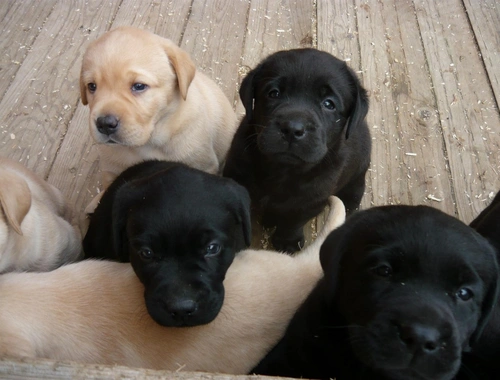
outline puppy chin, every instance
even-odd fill
[[[282,164],[299,165],[314,165],[320,162],[324,157],[326,153],[326,149],[319,147],[316,149],[310,149],[286,143],[279,142],[258,141],[258,148],[262,155],[266,157],[268,161]]]
[[[411,368],[402,369],[386,370],[381,370],[380,372],[383,376],[385,378],[392,380],[426,380],[430,379],[437,380],[450,380],[454,379],[458,371],[461,363],[457,361],[451,370],[443,373],[438,373],[430,372],[430,374],[423,374],[418,372]]]

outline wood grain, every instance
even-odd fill
[[[443,160],[448,158],[455,197],[458,218],[469,223],[488,203],[492,192],[496,192],[500,187],[499,171],[500,157],[499,115],[494,96],[476,46],[465,11],[460,1],[435,2],[419,0],[416,4],[416,13],[421,32],[423,44],[430,69],[430,75],[437,101],[437,108],[444,138]]]
[[[5,380],[53,379],[54,380],[64,379],[81,380],[108,380],[123,379],[164,380],[173,379],[186,380],[190,379],[197,380],[268,380],[279,379],[286,380],[287,378],[279,377],[275,377],[243,375],[236,376],[232,375],[216,374],[197,372],[177,372],[132,368],[121,366],[89,365],[84,365],[72,362],[62,362],[39,359],[35,360],[31,359],[16,359],[0,358],[0,377]]]
[[[199,69],[214,79],[232,101],[238,114],[244,113],[237,93],[242,78],[266,56],[278,50],[310,46],[327,51],[344,60],[356,72],[369,93],[371,105],[367,120],[372,134],[373,152],[362,208],[388,204],[428,204],[469,222],[485,207],[500,187],[500,115],[498,109],[500,93],[500,68],[498,64],[500,45],[500,9],[496,1],[454,0],[322,0],[310,1],[288,0],[198,0],[194,1],[90,0],[6,0],[0,2],[0,146],[0,154],[22,162],[62,190],[80,217],[85,206],[101,189],[98,177],[99,163],[95,145],[88,134],[88,108],[81,105],[78,84],[81,57],[88,43],[109,29],[121,25],[132,25],[144,28],[171,39],[189,52]],[[77,373],[104,378],[117,372],[130,378],[147,376],[144,372],[114,368],[92,374],[93,367],[32,362],[17,364],[1,361],[0,376],[14,378],[77,378]],[[323,224],[325,212],[307,224],[306,237],[309,243]],[[268,240],[257,225],[254,231],[254,246],[267,246]],[[220,379],[229,378],[198,374],[194,378]]]
[[[47,0],[38,4],[32,3],[28,5],[18,1],[5,1],[4,6],[0,7],[0,24],[2,27],[0,31],[2,38],[0,41],[0,72],[2,79],[0,82],[0,101],[15,77],[22,63],[32,48],[32,45],[39,34],[46,20],[56,3],[56,0]]]

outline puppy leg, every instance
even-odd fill
[[[349,214],[358,209],[365,191],[365,172],[363,174],[355,178],[346,185],[338,192],[335,195],[343,201],[348,214]]]
[[[326,201],[309,207],[308,209],[297,209],[290,213],[275,215],[268,212],[263,215],[262,222],[265,227],[277,226],[271,238],[271,241],[275,249],[282,252],[293,253],[300,250],[304,247],[304,240],[303,227],[308,221],[318,215],[323,210],[326,205]]]
[[[271,242],[276,250],[281,252],[292,253],[299,251],[304,247],[304,234],[303,229],[305,224],[320,213],[324,208],[328,204],[326,200],[312,205],[308,205],[307,209],[296,208],[287,213],[283,213],[283,209],[272,211],[268,209],[262,214],[262,223],[264,227],[268,228],[277,227],[271,238]]]
[[[271,238],[271,241],[275,249],[279,251],[289,253],[293,253],[302,249],[305,241],[303,231],[303,224],[299,225],[301,226],[289,227],[277,226],[276,229]]]

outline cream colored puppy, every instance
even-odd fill
[[[0,273],[11,271],[44,271],[51,270],[67,262],[74,261],[81,252],[80,236],[77,231],[70,223],[70,214],[60,191],[40,178],[21,164],[6,158],[0,158]]]
[[[296,256],[269,251],[244,250],[237,255],[229,269],[224,283],[226,294],[222,310],[213,322],[206,325],[186,328],[161,327],[150,318],[144,305],[142,286],[130,265],[103,261],[86,261],[66,266],[45,274],[8,274],[0,277],[0,355],[38,357],[89,363],[116,364],[156,369],[217,372],[243,374],[251,370],[281,337],[294,313],[322,276],[319,255],[320,246],[330,232],[345,220],[345,208],[338,198],[330,197],[331,210],[324,227],[315,241]]]
[[[105,189],[120,172],[136,163],[148,159],[179,161],[198,169],[214,174],[220,172],[237,126],[236,114],[226,96],[212,80],[196,69],[188,54],[171,41],[147,31],[132,27],[119,27],[103,35],[88,46],[83,58],[80,80],[81,97],[83,104],[90,106],[90,134],[98,144],[103,184]],[[95,200],[87,211],[91,213],[97,204]]]

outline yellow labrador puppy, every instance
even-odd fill
[[[74,261],[81,253],[80,235],[70,222],[70,213],[60,191],[40,178],[21,164],[6,158],[0,158],[0,273],[11,271],[45,271],[53,269],[67,262]]]
[[[116,364],[156,369],[219,372],[237,374],[244,374],[251,370],[283,335],[287,325],[296,310],[322,276],[319,255],[320,246],[330,232],[345,220],[345,208],[338,198],[330,197],[331,210],[324,227],[315,241],[296,256],[269,251],[246,250],[239,253],[228,270],[224,284],[226,291],[225,301],[219,315],[209,324],[189,328],[161,327],[150,318],[144,305],[143,288],[129,264],[100,261],[85,261],[60,268],[50,273],[30,274],[7,274],[0,277],[0,355],[38,357],[89,363]]]
[[[229,101],[220,88],[212,80],[196,69],[188,54],[171,41],[147,31],[131,27],[119,27],[103,35],[88,46],[83,58],[80,80],[81,97],[83,104],[90,106],[90,134],[98,144],[104,189],[126,168],[146,159],[158,159],[182,162],[195,168],[214,174],[220,172],[237,125],[236,115]],[[96,200],[87,210],[91,213],[97,204]]]

